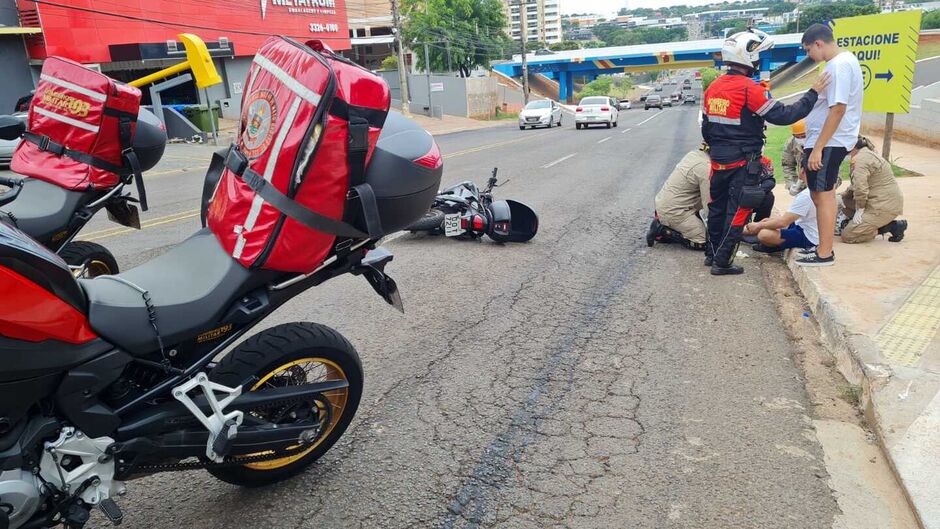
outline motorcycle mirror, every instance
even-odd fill
[[[14,140],[20,138],[26,130],[26,125],[20,118],[8,115],[0,116],[0,139],[7,140]]]

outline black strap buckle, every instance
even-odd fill
[[[66,149],[63,145],[51,140],[49,136],[44,135],[40,137],[38,147],[42,150],[48,152],[60,157],[65,153]]]
[[[358,153],[367,152],[369,147],[369,137],[368,135],[370,126],[367,119],[359,117],[351,117],[348,127],[348,151],[351,153]]]
[[[242,176],[248,168],[249,164],[248,158],[236,148],[231,147],[226,155],[225,162],[225,167],[238,176]]]

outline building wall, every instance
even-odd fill
[[[521,0],[526,3],[527,25],[527,41],[539,41],[549,43],[561,42],[563,36],[561,30],[561,17],[560,0]],[[508,22],[507,31],[514,40],[521,40],[521,24],[519,0],[503,0]]]
[[[7,114],[12,112],[18,98],[27,94],[35,87],[32,73],[28,63],[28,59],[24,42],[22,37],[17,35],[0,36],[0,72],[3,72],[4,82],[3,86],[0,90],[0,114]],[[18,27],[20,24],[13,0],[0,0],[0,26]]]
[[[455,77],[430,75],[430,83],[443,83],[445,89],[441,92],[432,92],[430,103],[433,108],[440,108],[444,114],[457,116],[468,117],[467,79]],[[426,112],[429,104],[428,91],[428,77],[424,75],[410,75],[408,79],[412,111],[419,113]]]
[[[489,77],[465,78],[466,84],[467,110],[467,117],[474,118],[488,118],[495,115],[495,110],[502,102],[498,96],[497,89],[497,83],[495,79]]]

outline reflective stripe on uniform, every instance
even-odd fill
[[[767,102],[759,108],[756,112],[757,115],[763,116],[770,111],[772,107],[776,104],[776,100],[772,99],[767,99]]]
[[[305,86],[264,56],[258,54],[254,59],[254,63],[275,77],[299,97],[316,106],[320,103],[321,95],[310,89]]]
[[[40,79],[42,80],[81,94],[98,101],[103,102],[107,99],[106,95],[58,78],[52,76],[47,74],[41,74]]]
[[[38,106],[34,106],[33,111],[41,115],[84,130],[94,133],[98,133],[99,127],[56,113]]]
[[[734,125],[741,125],[741,118],[731,118],[720,116],[712,116],[710,115],[706,117],[710,122],[719,124]]]

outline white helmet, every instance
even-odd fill
[[[754,29],[749,29],[748,31],[737,33],[727,38],[724,43],[721,52],[723,62],[736,64],[753,69],[757,68],[761,52],[771,49],[774,45],[773,39],[767,33]]]

